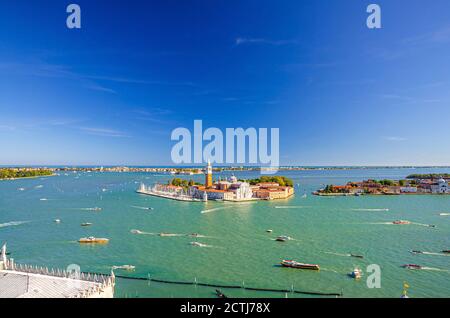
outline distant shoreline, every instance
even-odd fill
[[[193,170],[202,169],[202,166],[157,166],[117,165],[99,166],[101,165],[91,165],[55,166],[13,165],[0,165],[0,168],[21,168],[44,169],[55,171],[71,172],[74,171],[100,171],[111,172],[118,171],[123,172],[127,171],[131,172],[146,171],[162,171],[189,172]],[[450,166],[410,166],[406,165],[404,166],[281,166],[275,169],[270,169],[266,167],[252,166],[217,166],[213,169],[216,171],[268,171],[272,170],[285,171],[291,171],[342,170],[361,170],[384,169],[450,169]]]
[[[33,176],[24,177],[8,178],[0,178],[0,181],[12,181],[17,180],[30,179],[43,178],[56,176],[56,174],[51,174],[53,175],[49,175]]]

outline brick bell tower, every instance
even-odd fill
[[[210,161],[211,160],[208,160],[207,169],[206,167],[205,183],[205,187],[207,188],[211,188],[213,184],[212,177],[212,167]]]

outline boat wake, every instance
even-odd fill
[[[411,224],[420,226],[429,227],[436,227],[434,226],[429,224],[425,224],[419,223],[411,222]]]
[[[352,256],[351,254],[347,254],[332,252],[325,252],[323,253],[330,254],[338,256],[346,257],[350,257]]]
[[[375,222],[371,223],[362,223],[360,224],[375,225],[395,225],[391,222]]]
[[[442,269],[438,268],[428,267],[425,266],[420,269],[422,270],[434,271],[445,272],[450,272],[450,270]]]
[[[201,213],[204,214],[213,212],[227,209],[229,209],[232,207],[217,207],[219,208],[215,208],[206,210],[202,210]]]
[[[76,210],[89,211],[101,211],[102,209],[98,207],[93,207],[95,208],[80,208]]]
[[[275,206],[275,209],[299,209],[308,208],[308,206]]]
[[[367,212],[386,212],[391,211],[387,208],[359,208],[357,209],[352,209],[352,211]]]
[[[190,242],[189,245],[197,247],[207,247],[209,248],[214,247],[214,246],[201,243],[197,242]]]
[[[147,232],[142,231],[133,229],[134,230],[129,231],[133,234],[140,235],[157,235],[157,233],[153,233]]]
[[[442,256],[450,256],[450,254],[441,253],[431,252],[421,252],[421,254],[427,255]]]
[[[12,226],[16,226],[30,222],[28,221],[11,221],[13,222],[9,222],[1,224],[0,223],[0,228],[8,227]]]

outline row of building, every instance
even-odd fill
[[[423,194],[450,194],[450,187],[448,181],[442,178],[438,179],[426,179],[414,180],[392,181],[392,183],[388,184],[374,180],[368,180],[360,182],[350,182],[345,185],[337,186],[332,185],[320,190],[315,193],[318,194],[365,194]]]

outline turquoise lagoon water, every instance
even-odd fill
[[[115,274],[173,280],[190,281],[272,288],[327,292],[343,292],[344,297],[397,297],[401,295],[403,282],[407,281],[411,287],[409,293],[411,297],[450,297],[450,257],[443,255],[412,255],[411,249],[433,252],[450,249],[450,216],[440,216],[440,213],[450,213],[450,196],[408,196],[316,197],[309,193],[327,184],[339,184],[371,178],[402,178],[411,173],[450,172],[449,169],[363,169],[359,170],[325,170],[285,172],[279,173],[295,179],[296,196],[288,200],[236,204],[215,202],[201,203],[180,202],[140,195],[135,192],[140,183],[166,182],[170,177],[166,174],[132,173],[73,173],[53,177],[0,182],[0,243],[7,241],[9,250],[16,262],[61,268],[78,263],[83,271],[102,272],[108,273],[111,266],[129,264],[137,267],[132,273],[117,270]],[[116,297],[214,297],[214,288],[173,285],[142,281],[117,279]],[[356,265],[364,270],[369,264],[378,264],[382,271],[380,289],[368,289],[364,280],[354,281],[346,276]],[[277,264],[285,258],[321,265],[321,272],[316,272],[280,268]],[[223,292],[231,297],[306,297],[298,294],[282,294],[229,289]],[[92,236],[110,238],[110,244],[102,246],[82,246],[76,242],[79,237]],[[131,234],[133,228],[147,233],[202,234],[205,238],[177,237]],[[400,268],[405,263],[414,263],[426,266],[428,270],[414,271]],[[407,226],[395,226],[388,223],[398,219],[406,219],[415,223]],[[272,240],[278,235],[290,235],[294,240],[283,243]],[[241,172],[236,175],[241,178],[256,177],[256,172]],[[363,260],[346,256],[349,252],[365,255]],[[189,245],[193,240],[208,246],[202,247]],[[83,222],[92,222],[92,227],[80,227]],[[102,208],[101,212],[89,211],[94,207]],[[153,207],[151,211],[136,207]],[[425,224],[434,224],[437,228],[429,228]],[[273,234],[266,233],[266,229],[273,229]],[[223,172],[222,177],[231,175]],[[200,181],[203,176],[195,176]],[[60,224],[54,222],[58,217]]]

